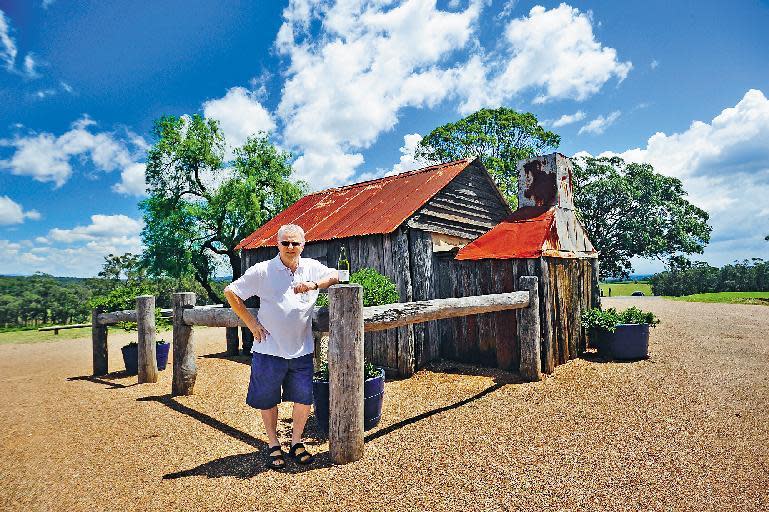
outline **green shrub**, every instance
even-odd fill
[[[604,311],[599,308],[594,308],[584,311],[581,316],[581,325],[587,330],[600,329],[612,332],[616,331],[616,326],[620,324],[648,324],[654,328],[661,321],[651,312],[645,312],[635,307],[631,307],[623,311],[619,312],[614,308],[610,308]]]
[[[88,309],[95,309],[101,306],[105,312],[111,312],[136,309],[136,297],[140,295],[154,295],[155,291],[150,284],[123,284],[108,292],[106,295],[96,296],[92,297],[88,302]],[[156,328],[167,328],[171,326],[172,322],[167,318],[161,316],[161,308],[155,308],[155,316]],[[120,322],[117,325],[127,331],[136,330],[136,323],[130,322]]]
[[[370,268],[363,268],[351,274],[350,278],[350,282],[360,284],[363,288],[363,303],[364,307],[381,305],[395,303],[399,301],[399,295],[393,281],[389,278]],[[321,294],[318,299],[317,306],[328,306],[328,294]]]

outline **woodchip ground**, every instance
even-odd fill
[[[194,397],[170,397],[170,367],[156,384],[136,385],[136,378],[114,373],[99,379],[91,378],[90,339],[0,346],[0,511],[70,510],[479,510],[769,510],[769,307],[759,306],[688,303],[651,298],[604,298],[605,306],[625,307],[634,304],[658,313],[664,323],[652,331],[649,360],[627,363],[603,361],[590,354],[560,367],[540,383],[521,383],[515,374],[479,369],[447,362],[417,373],[412,379],[387,382],[382,424],[368,434],[363,460],[343,466],[331,465],[327,445],[317,434],[311,419],[309,448],[319,454],[315,465],[303,468],[290,463],[287,474],[264,470],[265,439],[257,413],[243,404],[249,370],[247,357],[236,360],[221,357],[225,345],[223,329],[196,330],[198,377]],[[119,348],[130,335],[110,333],[111,371],[122,369]],[[285,440],[290,428],[289,408],[281,406],[280,428]]]

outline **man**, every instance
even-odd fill
[[[285,460],[277,434],[278,402],[285,401],[293,402],[291,447],[288,454],[299,464],[309,464],[314,458],[302,444],[302,436],[312,402],[313,351],[314,345],[312,334],[312,311],[318,296],[318,290],[338,283],[337,272],[315,260],[301,257],[305,241],[303,228],[289,224],[281,227],[277,234],[279,254],[271,260],[258,263],[247,270],[244,275],[226,287],[224,293],[234,312],[239,316],[254,335],[250,381],[246,401],[248,405],[260,410],[269,443],[267,467],[280,470],[285,468]],[[260,297],[260,306],[257,319],[248,310],[243,301],[255,295]]]

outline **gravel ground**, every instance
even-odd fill
[[[642,297],[603,299],[606,306],[624,307],[635,304],[655,312],[664,322],[651,333],[650,359],[631,363],[605,362],[590,354],[561,366],[539,383],[521,383],[517,375],[444,362],[407,380],[387,382],[382,424],[368,436],[363,460],[343,466],[330,464],[327,443],[318,437],[312,419],[308,426],[311,451],[318,453],[317,463],[308,468],[291,464],[288,473],[266,471],[263,464],[266,439],[256,412],[243,404],[248,375],[247,358],[223,359],[224,331],[218,328],[195,331],[199,373],[194,396],[173,398],[169,396],[171,371],[166,370],[157,384],[136,385],[136,378],[114,373],[102,379],[90,379],[90,339],[0,347],[0,510],[311,510],[769,510],[769,340],[769,307],[689,303]],[[119,370],[119,349],[129,335],[110,333],[111,369]],[[285,439],[290,432],[290,409],[280,406],[280,427]]]

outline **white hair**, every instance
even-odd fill
[[[278,241],[281,241],[286,234],[292,233],[301,236],[302,240],[306,239],[305,238],[305,234],[303,228],[297,225],[293,224],[287,224],[280,227],[278,231],[277,236]]]

